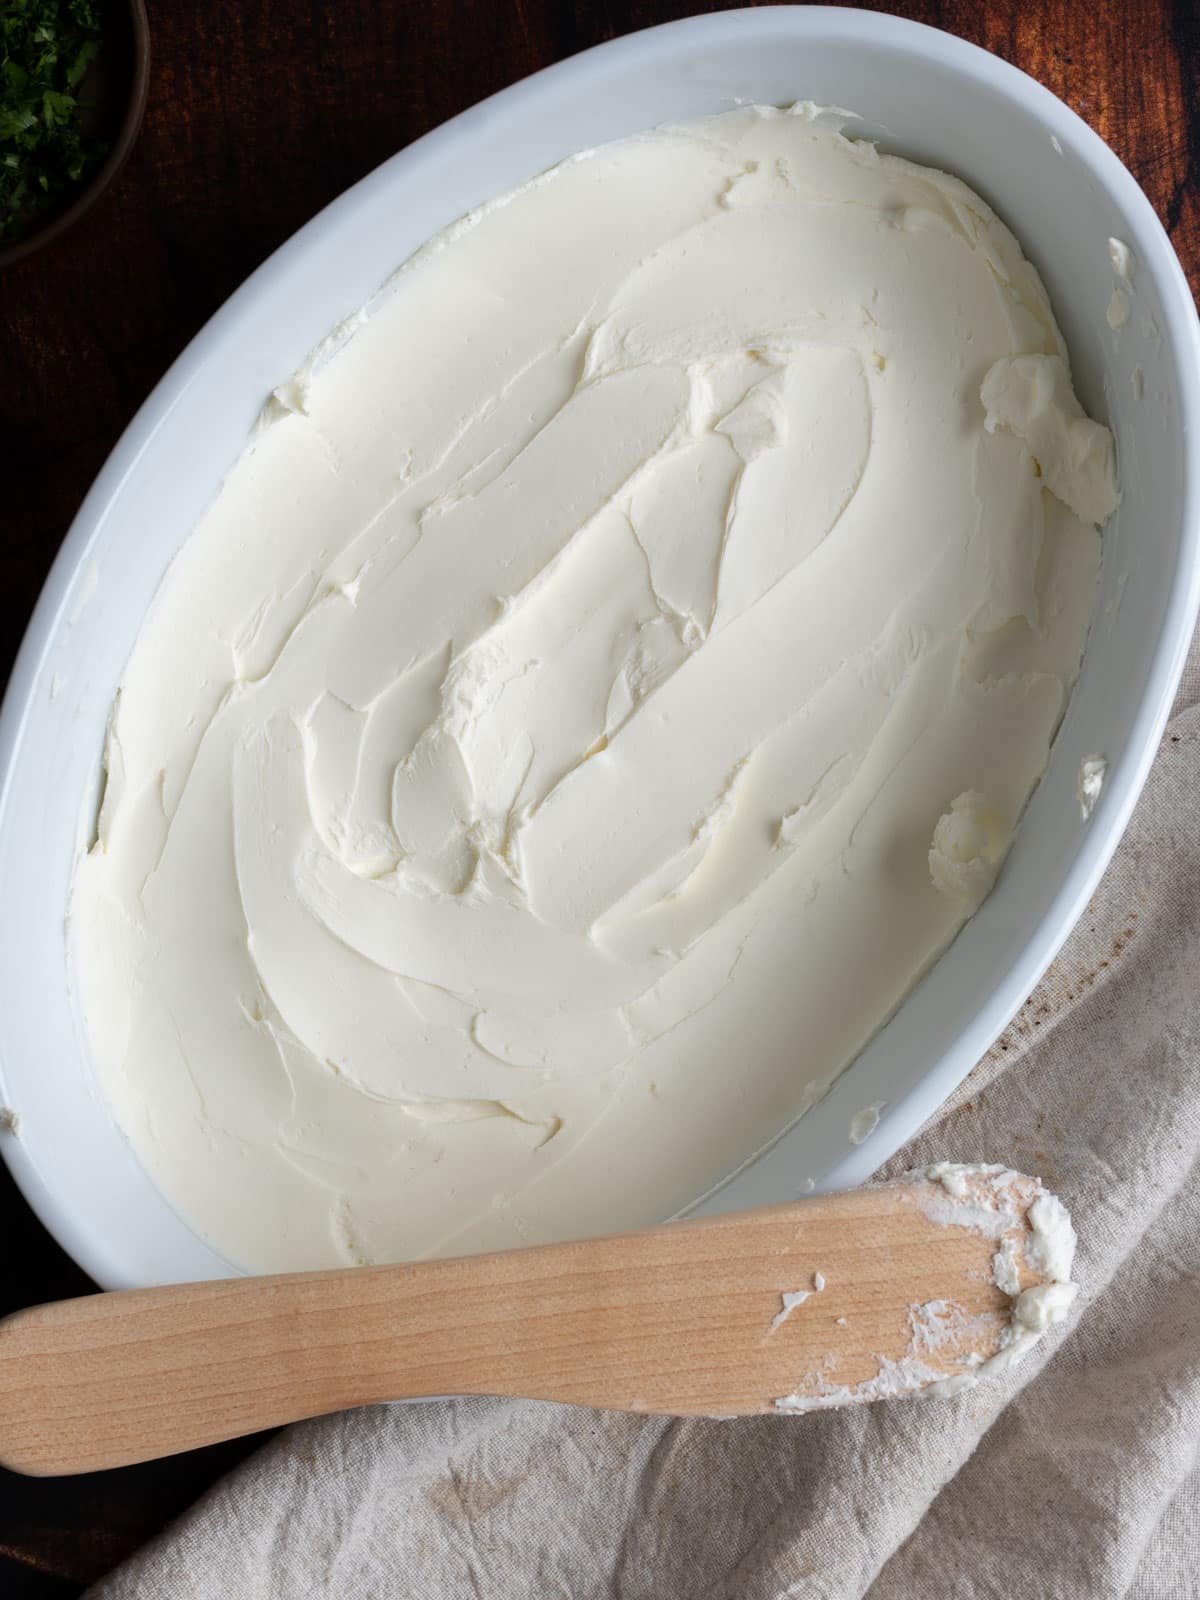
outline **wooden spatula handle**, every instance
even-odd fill
[[[912,1307],[952,1300],[974,1319],[981,1353],[990,1354],[1008,1318],[1009,1301],[990,1281],[995,1242],[967,1229],[930,1222],[909,1185],[868,1189],[755,1212],[674,1224],[631,1235],[443,1261],[221,1281],[92,1296],[22,1311],[0,1324],[0,1460],[31,1474],[79,1471],[166,1454],[322,1413],[388,1399],[461,1393],[512,1395],[650,1412],[731,1414],[769,1410],[809,1375],[836,1370],[838,1384],[865,1380],[910,1344]],[[784,1295],[808,1295],[790,1315],[781,1316]]]

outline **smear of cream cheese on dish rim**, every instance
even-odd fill
[[[1008,230],[963,183],[849,140],[812,108],[743,110],[590,151],[479,211],[422,250],[310,368],[276,390],[251,446],[172,565],[130,660],[111,722],[100,836],[78,868],[73,904],[76,968],[94,1056],[117,1119],[165,1195],[205,1237],[237,1263],[268,1270],[472,1250],[640,1224],[680,1209],[821,1096],[967,919],[994,877],[1061,718],[1093,611],[1101,523],[1117,500],[1111,435],[1080,412],[1045,289]]]

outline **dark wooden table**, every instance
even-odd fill
[[[144,131],[126,172],[111,195],[57,247],[0,277],[0,521],[5,577],[0,593],[0,682],[6,676],[45,573],[89,483],[135,410],[170,361],[249,271],[325,203],[393,152],[482,97],[561,57],[624,32],[710,7],[688,0],[353,0],[151,0],[152,82]],[[1196,0],[891,0],[891,9],[960,33],[1028,70],[1083,115],[1130,166],[1159,210],[1196,288],[1200,283],[1200,15]],[[26,1481],[0,1472],[0,1594],[8,1600],[76,1595],[164,1525],[252,1446],[242,1442],[148,1467],[57,1481]],[[0,1311],[88,1290],[89,1283],[44,1232],[0,1171],[0,1236],[5,1246]]]

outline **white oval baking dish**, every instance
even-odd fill
[[[0,1141],[21,1189],[60,1243],[106,1288],[221,1275],[234,1270],[178,1218],[144,1173],[107,1112],[71,992],[66,914],[73,859],[91,819],[108,707],[144,614],[166,566],[240,452],[267,393],[435,230],[577,150],[665,122],[713,113],[737,103],[814,100],[863,112],[850,128],[918,161],[956,171],[996,206],[1042,272],[1069,344],[1081,399],[1117,432],[1124,502],[1106,531],[1101,595],[1079,685],[998,887],[975,919],[825,1099],[697,1207],[706,1211],[760,1204],[862,1181],[934,1112],[1019,1007],[1084,908],[1121,834],[1154,755],[1184,659],[1200,596],[1200,459],[1186,447],[1200,425],[1200,330],[1182,270],[1147,199],[1117,158],[1065,105],[1016,69],[949,35],[891,17],[827,8],[776,8],[693,19],[619,40],[568,61],[493,97],[395,156],[315,218],[250,278],[184,352],[131,423],[90,492],[63,546],[32,619],[0,715],[0,1103],[16,1112],[20,1128]],[[1108,328],[1109,236],[1125,239],[1137,258],[1133,317],[1118,334]],[[1081,758],[1100,751],[1109,758],[1108,780],[1090,821],[1082,823],[1075,787]],[[848,1136],[856,1112],[885,1102],[874,1130],[856,1146]]]

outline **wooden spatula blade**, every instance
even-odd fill
[[[925,1177],[759,1211],[673,1224],[629,1235],[442,1261],[222,1281],[85,1297],[23,1311],[0,1323],[0,1461],[34,1475],[76,1472],[151,1458],[311,1416],[386,1399],[467,1393],[526,1397],[641,1412],[719,1416],[796,1411],[894,1396],[950,1379],[968,1381],[1013,1339],[1014,1295],[1050,1276],[1027,1258],[1030,1207],[1045,1194],[1036,1180],[982,1168],[959,1195]]]

